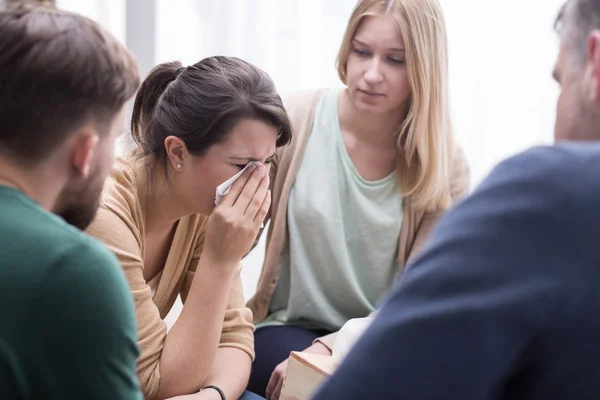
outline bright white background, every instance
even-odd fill
[[[335,71],[335,56],[355,0],[56,0],[59,7],[79,12],[99,21],[132,49],[140,59],[140,69],[146,74],[153,64],[174,60],[192,64],[207,56],[221,54],[241,57],[257,65],[270,74],[281,92],[326,86],[341,86]],[[449,43],[451,96],[456,137],[464,148],[472,168],[473,184],[478,184],[494,165],[503,159],[532,145],[551,143],[558,87],[550,77],[559,42],[553,30],[554,19],[563,0],[440,0],[446,13]],[[263,244],[244,260],[243,282],[247,298],[254,292],[262,261]]]

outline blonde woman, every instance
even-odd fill
[[[284,100],[294,131],[292,144],[278,152],[271,171],[273,199],[265,260],[256,295],[247,303],[254,312],[256,357],[248,389],[267,398],[279,398],[289,352],[294,350],[330,354],[336,332],[348,319],[369,316],[408,262],[421,249],[438,217],[469,189],[470,175],[466,159],[453,138],[449,110],[446,35],[442,10],[437,0],[363,0],[358,2],[350,19],[338,56],[338,73],[346,88],[311,91],[293,95]]]

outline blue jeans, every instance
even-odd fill
[[[251,392],[247,391],[245,391],[239,399],[240,400],[264,400],[264,398]]]

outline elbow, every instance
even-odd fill
[[[146,400],[162,400],[177,396],[186,395],[198,392],[207,378],[210,368],[209,358],[202,359],[198,365],[190,366],[181,365],[181,363],[171,363],[171,368],[165,366],[167,360],[161,359],[160,375],[157,366],[154,373],[148,375],[147,379],[140,383],[148,385],[143,388],[144,395]]]
[[[138,376],[143,394],[145,400],[157,400],[165,398],[159,396],[161,379],[160,374],[159,363],[158,361],[147,366],[141,367],[138,362]]]
[[[190,394],[199,391],[203,383],[207,376],[208,368],[202,368],[200,373],[197,368],[189,368],[176,364],[170,364],[177,367],[172,369],[167,365],[168,361],[163,356],[144,365],[138,362],[138,375],[143,394],[145,400],[162,400],[177,396]]]

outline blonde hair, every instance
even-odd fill
[[[337,58],[337,66],[340,79],[346,84],[346,68],[352,40],[364,18],[370,16],[386,16],[395,21],[405,43],[407,69],[411,91],[410,105],[406,116],[398,131],[398,143],[400,154],[398,161],[397,172],[402,195],[408,198],[416,207],[424,209],[446,209],[451,205],[450,181],[451,167],[454,151],[454,146],[449,105],[447,47],[446,31],[442,9],[437,0],[359,0],[350,18]]]

